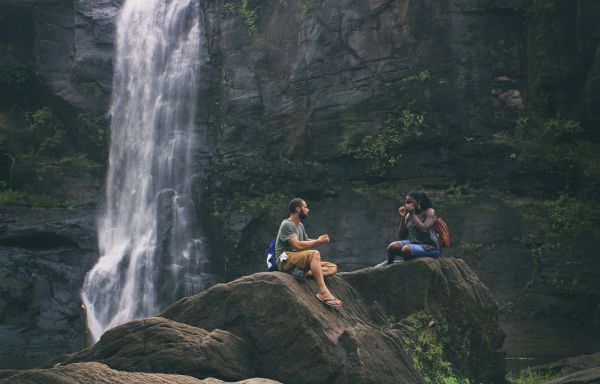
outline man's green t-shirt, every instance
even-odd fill
[[[275,249],[276,257],[277,258],[285,251],[294,251],[294,248],[289,244],[288,240],[292,238],[293,236],[297,236],[299,241],[304,241],[309,239],[305,231],[303,224],[301,222],[297,225],[296,225],[288,219],[284,219],[281,224],[278,232]]]

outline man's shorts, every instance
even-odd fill
[[[298,268],[306,271],[310,271],[310,264],[312,260],[315,250],[306,250],[302,251],[290,251],[286,252],[288,258],[281,266],[282,272],[289,272],[294,268]],[[321,261],[321,267],[334,267],[337,266],[333,263]]]

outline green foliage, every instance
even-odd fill
[[[284,209],[286,202],[290,199],[282,194],[271,193],[257,196],[245,196],[238,192],[234,192],[232,196],[232,201],[235,205],[240,213],[248,211],[260,212],[269,216],[278,217],[285,213]]]
[[[446,193],[455,199],[460,200],[472,197],[472,189],[469,183],[459,184],[455,179],[448,187]]]
[[[553,379],[561,376],[565,374],[564,372],[555,373],[544,371],[537,370],[533,370],[528,368],[521,370],[517,373],[510,373],[506,376],[508,383],[513,384],[543,384]]]
[[[580,297],[597,297],[598,295],[594,288],[584,282],[590,280],[585,276],[578,276],[573,273],[572,266],[582,262],[582,255],[576,255],[574,249],[569,245],[573,239],[579,239],[583,238],[591,240],[600,238],[600,205],[597,201],[570,197],[562,193],[557,199],[541,200],[515,200],[505,201],[506,205],[518,211],[530,224],[531,231],[514,240],[518,241],[528,248],[532,267],[528,281],[518,296],[505,304],[504,316],[509,315],[520,302],[522,298],[536,283],[540,282],[550,285],[562,294]],[[544,256],[551,253],[561,255],[559,262],[552,263],[548,261],[555,259]]]
[[[519,138],[523,139],[524,138],[529,138],[530,133],[529,130],[530,122],[530,118],[527,116],[520,116],[516,121],[515,131],[515,135]]]
[[[232,16],[237,14],[237,10],[238,8],[236,4],[232,3],[227,3],[222,6],[220,10],[220,14],[225,17],[227,17]]]
[[[86,154],[77,154],[77,155],[65,157],[57,161],[57,164],[61,166],[66,166],[83,169],[92,170],[97,170],[102,168],[101,165],[89,159]]]
[[[315,15],[315,11],[312,5],[310,4],[303,4],[298,15],[298,20],[303,21],[311,18]]]
[[[478,254],[484,250],[485,248],[486,250],[486,245],[482,243],[472,242],[467,242],[461,241],[458,246],[457,249],[460,255],[471,255]]]
[[[514,137],[512,141],[520,152],[518,157],[515,153],[515,159],[526,167],[536,169],[548,169],[548,175],[552,175],[554,184],[559,180],[563,185],[563,192],[571,196],[579,195],[583,197],[587,196],[591,198],[600,192],[600,159],[597,155],[599,148],[598,144],[581,139],[583,129],[577,121],[556,116],[536,125],[527,117],[520,117],[516,122]]]
[[[257,25],[258,19],[257,6],[250,0],[242,0],[240,9],[240,13],[244,20],[246,26],[250,35],[255,35],[257,32]]]
[[[456,384],[469,384],[469,380],[461,377],[455,373],[451,364],[446,360],[444,352],[444,335],[448,335],[448,325],[443,322],[435,320],[431,315],[424,311],[417,311],[402,321],[402,325],[409,331],[407,335],[402,338],[409,351],[413,361],[413,365],[421,374],[427,384],[433,383]]]
[[[534,223],[533,232],[529,234],[531,243],[535,242],[535,239],[543,236],[557,239],[567,237],[571,238],[579,235],[596,236],[599,234],[600,226],[600,205],[597,201],[580,198],[569,197],[565,194],[561,194],[558,198],[545,200],[532,200],[520,201],[516,200],[504,202],[510,207],[517,209],[524,218]]]
[[[83,82],[85,83],[81,83],[81,87],[83,88],[85,92],[98,98],[102,97],[104,94],[104,92],[100,86],[95,82]]]
[[[7,189],[0,191],[0,205],[22,206],[36,208],[48,208],[61,206],[59,202],[56,198],[43,194],[41,195],[36,195],[18,191],[14,191],[10,189]]]
[[[556,289],[561,293],[570,296],[576,296],[586,294],[586,290],[582,286],[579,276],[565,277],[561,276],[560,271],[556,270],[553,275],[549,282],[550,285]]]
[[[236,1],[225,3],[220,10],[220,14],[225,17],[237,15],[241,16],[250,35],[252,36],[256,35],[257,31],[259,4],[259,0],[236,0]]]
[[[32,119],[33,121],[30,126],[30,130],[34,139],[34,148],[36,152],[47,155],[57,155],[65,148],[65,138],[66,134],[60,121],[55,116],[49,107],[45,107],[32,113]]]
[[[427,70],[423,70],[417,74],[403,78],[402,81],[405,82],[414,82],[423,83],[430,79],[431,75],[429,71]]]
[[[101,116],[93,116],[85,114],[79,114],[78,117],[76,129],[77,140],[81,149],[82,149],[87,153],[89,157],[99,162],[104,162],[108,155],[108,150],[110,135],[108,126],[109,124],[107,120]]]
[[[596,225],[600,224],[598,217],[600,214],[600,207],[596,204],[586,202],[578,199],[570,198],[563,194],[556,200],[550,201],[546,203],[550,219],[551,219],[552,227],[557,233],[561,233],[568,236],[574,236],[579,232],[583,230],[586,223],[592,225]]]
[[[580,123],[574,120],[564,119],[560,115],[546,120],[541,127],[537,127],[532,124],[529,117],[525,116],[521,116],[516,120],[515,135],[519,140],[536,142],[542,144],[562,144],[572,142],[583,132]]]
[[[14,103],[23,97],[27,89],[27,85],[31,79],[31,72],[28,66],[9,56],[0,57],[0,89],[2,90],[0,93],[0,103]]]
[[[383,169],[389,168],[398,164],[402,156],[397,150],[397,147],[405,143],[411,138],[417,138],[423,135],[425,126],[424,116],[419,114],[414,114],[407,110],[404,110],[399,118],[389,119],[385,122],[382,132],[375,137],[367,136],[355,156],[359,159],[366,159],[375,161],[376,168]]]
[[[387,315],[389,316],[384,316],[382,320],[382,324],[378,327],[381,332],[385,332],[391,329],[396,322],[397,324],[397,319],[396,317],[392,315]]]

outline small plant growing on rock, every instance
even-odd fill
[[[377,169],[385,170],[398,164],[403,155],[396,148],[406,143],[410,138],[417,138],[423,135],[425,126],[425,120],[423,115],[411,113],[410,111],[404,110],[399,118],[391,118],[385,121],[383,128],[380,134],[374,137],[369,136],[365,138],[362,147],[360,147],[355,157],[359,159],[364,159],[373,160]]]
[[[431,77],[431,73],[427,70],[423,70],[419,72],[419,73],[402,79],[403,82],[412,82],[423,83],[430,79]]]
[[[443,335],[448,334],[448,325],[443,322],[435,320],[430,314],[424,311],[417,311],[401,321],[402,326],[409,332],[402,338],[412,357],[413,365],[421,374],[427,384],[439,383],[448,384],[470,384],[469,380],[460,376],[455,373],[451,363],[446,360],[444,353],[444,348]]]
[[[36,151],[42,154],[49,155],[57,155],[62,149],[65,143],[65,132],[62,125],[55,116],[49,107],[45,107],[38,110],[32,114],[32,122],[30,129],[35,141],[34,146]]]
[[[471,196],[470,191],[471,191],[471,187],[469,183],[461,184],[456,181],[454,181],[448,186],[447,193],[447,194],[458,200],[459,200],[470,197]]]
[[[533,370],[529,368],[520,370],[518,373],[510,373],[506,376],[508,383],[513,384],[542,384],[568,373],[566,372],[552,373],[552,372],[537,370]]]
[[[379,327],[380,332],[385,332],[391,329],[392,329],[393,325],[397,322],[397,318],[393,315],[387,315],[382,318],[382,323]]]
[[[258,13],[259,5],[256,0],[242,0],[240,1],[228,2],[221,7],[220,14],[225,17],[237,15],[241,16],[248,31],[251,36],[256,35],[257,31]]]

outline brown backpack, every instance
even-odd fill
[[[450,232],[448,226],[444,220],[440,218],[437,218],[434,224],[434,229],[439,241],[439,245],[445,248],[450,246]]]

